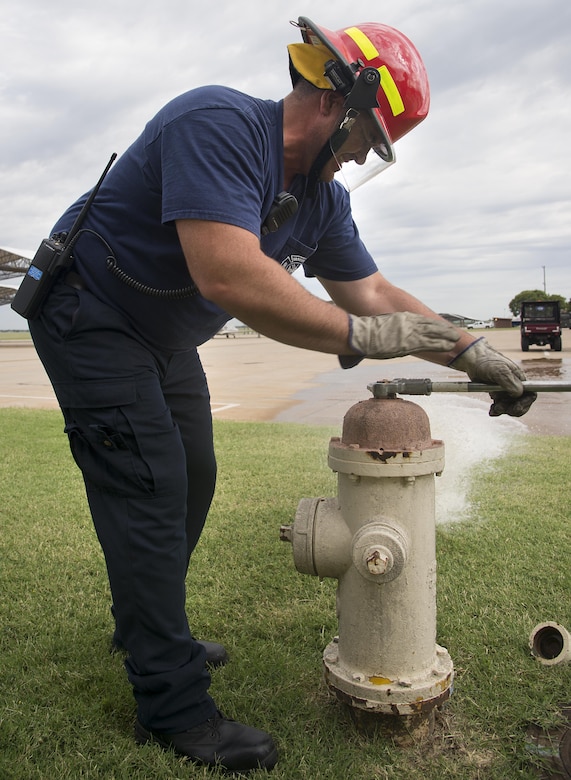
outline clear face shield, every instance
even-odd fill
[[[342,162],[338,159],[336,154],[332,155],[340,169],[335,173],[335,177],[350,193],[393,165],[396,161],[394,155],[392,160],[388,161],[381,156],[373,147],[367,154],[365,159],[362,163],[354,160]]]
[[[393,147],[388,148],[371,117],[364,113],[360,113],[357,117],[352,119],[352,125],[346,141],[336,150],[332,150],[332,156],[338,169],[335,173],[335,177],[350,193],[394,164],[396,160]]]

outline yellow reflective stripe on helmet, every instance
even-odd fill
[[[384,92],[391,109],[393,116],[397,116],[405,111],[403,100],[391,74],[386,65],[384,65],[378,68],[381,78],[380,85]],[[374,58],[379,56],[378,50],[366,35],[358,27],[351,27],[343,31],[352,39],[362,52],[367,61],[371,62]]]
[[[361,50],[367,60],[371,61],[378,55],[378,51],[374,45],[366,35],[361,30],[356,27],[345,29],[346,34],[353,39],[356,44]]]
[[[397,116],[405,111],[405,109],[403,101],[397,86],[393,79],[391,74],[386,65],[383,65],[378,69],[380,73],[381,77],[380,85],[384,92],[390,106],[393,116]]]

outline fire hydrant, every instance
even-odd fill
[[[357,725],[378,724],[394,733],[421,738],[430,734],[435,708],[452,694],[453,665],[447,650],[436,643],[435,477],[444,467],[444,443],[432,439],[427,414],[417,405],[398,397],[365,400],[354,405],[344,417],[342,437],[330,440],[328,462],[331,469],[338,474],[338,498],[304,498],[299,503],[293,525],[281,527],[281,540],[292,542],[295,567],[301,573],[338,579],[337,598],[338,634],[325,649],[323,657],[324,677],[328,688],[349,708]]]

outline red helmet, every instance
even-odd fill
[[[376,96],[377,107],[370,108],[370,112],[387,144],[387,161],[395,160],[392,144],[406,134],[426,117],[429,109],[429,84],[425,68],[419,53],[407,37],[392,27],[377,23],[365,23],[334,32],[316,25],[306,17],[299,17],[297,25],[300,29],[305,43],[327,48],[334,59],[340,63],[338,74],[328,75],[331,86],[346,95],[350,93],[360,73],[366,68],[373,68],[380,73],[380,83]],[[312,77],[300,72],[303,77],[312,82]],[[292,57],[293,70],[295,75],[297,65]],[[319,82],[323,82],[323,74],[319,74]]]

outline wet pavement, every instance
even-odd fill
[[[349,371],[333,370],[315,377],[316,386],[299,390],[293,397],[297,404],[279,413],[275,419],[281,421],[334,425],[340,419],[351,404],[370,396],[366,385],[379,381],[400,378],[429,378],[435,381],[461,381],[467,378],[455,370],[411,358],[403,358],[398,360],[374,363],[370,360]],[[542,435],[558,435],[571,436],[571,393],[545,393],[538,394],[538,399],[527,414],[516,423],[519,431],[522,423],[526,431]],[[503,352],[523,368],[528,380],[571,383],[571,348],[566,352],[556,353],[540,350],[528,352],[525,358],[518,349],[504,348]],[[481,407],[486,413],[490,405],[488,394],[435,393],[427,397],[403,396],[420,404],[430,414],[440,409]],[[501,340],[510,347],[514,334],[508,331]]]

